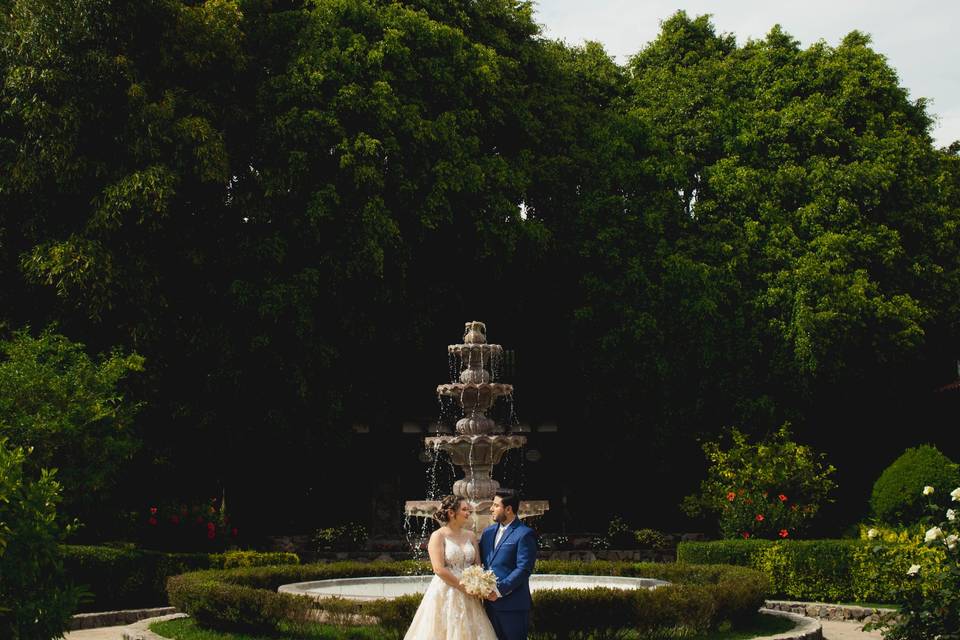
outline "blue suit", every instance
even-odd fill
[[[484,567],[493,571],[497,578],[497,588],[501,596],[494,602],[485,601],[486,610],[499,640],[526,640],[531,606],[529,578],[533,571],[536,559],[538,546],[534,531],[516,518],[505,531],[498,546],[494,545],[499,524],[492,525],[484,530],[479,541],[479,548]]]

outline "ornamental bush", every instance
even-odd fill
[[[885,640],[918,640],[960,638],[960,523],[960,483],[949,492],[950,507],[942,510],[933,499],[933,494],[926,494],[930,515],[940,515],[941,521],[927,530],[922,540],[912,545],[917,553],[918,561],[900,573],[905,579],[896,595],[896,601],[901,604],[901,615],[894,619],[865,627],[867,629],[881,627]],[[879,556],[887,553],[888,545],[881,543],[873,549]]]
[[[689,565],[685,564],[545,561],[538,563],[537,572],[589,575],[615,575],[660,578],[674,584],[652,590],[627,591],[606,589],[564,589],[536,592],[532,621],[533,630],[563,638],[579,633],[597,635],[624,628],[706,630],[727,622],[735,623],[753,614],[768,595],[769,583],[759,571],[726,565]],[[195,617],[198,624],[212,628],[273,631],[311,618],[310,609],[324,610],[329,620],[347,624],[351,620],[376,618],[382,627],[403,633],[421,599],[418,595],[395,601],[352,602],[336,599],[316,601],[275,592],[281,584],[325,579],[370,576],[390,576],[429,573],[429,566],[421,561],[361,563],[348,562],[319,565],[282,566],[196,572],[169,578],[168,587],[171,604]]]
[[[172,576],[195,570],[288,564],[299,564],[299,558],[293,553],[267,553],[251,551],[232,551],[220,554],[192,553],[170,553],[126,547],[75,545],[63,545],[61,549],[66,574],[71,581],[82,586],[87,595],[80,607],[80,611],[101,611],[130,608],[161,606],[167,603],[166,580]]]
[[[686,497],[681,507],[692,517],[711,512],[717,516],[720,533],[725,538],[749,538],[782,539],[802,535],[836,484],[828,477],[836,470],[823,462],[824,455],[815,453],[810,447],[792,441],[789,427],[786,423],[777,432],[757,443],[750,443],[746,435],[736,429],[730,429],[731,445],[725,450],[719,441],[704,443],[703,448],[710,465],[699,494]]]
[[[931,500],[941,514],[948,508],[950,500],[949,490],[960,485],[960,466],[948,458],[933,445],[922,445],[907,450],[882,472],[873,487],[870,504],[873,516],[878,522],[893,526],[909,526],[925,520],[927,505]],[[935,492],[928,498],[922,495],[924,486],[932,486]]]
[[[42,470],[37,477],[26,471],[28,451],[18,447],[9,447],[6,439],[0,437],[0,637],[10,640],[45,640],[63,635],[80,593],[67,581],[57,546],[67,530],[57,521],[56,507],[60,500],[60,486],[52,472]]]
[[[816,540],[802,541],[730,540],[709,542],[683,542],[678,547],[678,562],[695,563],[725,563],[751,567],[763,572],[770,580],[772,596],[792,599],[837,602],[846,601],[869,602],[895,602],[897,593],[904,586],[907,567],[916,562],[921,562],[922,553],[918,552],[914,545],[891,543],[878,553],[875,540]]]

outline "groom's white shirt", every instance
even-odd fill
[[[509,525],[503,525],[501,524],[496,535],[495,539],[494,548],[500,547],[499,546],[502,538],[508,526]]]

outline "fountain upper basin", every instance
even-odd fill
[[[283,585],[278,588],[279,592],[306,596],[318,599],[330,597],[337,597],[354,600],[392,599],[401,596],[425,592],[433,577],[431,574],[420,576],[405,576],[349,578],[305,582]],[[570,588],[585,589],[597,587],[624,589],[653,589],[670,583],[662,580],[643,578],[608,576],[534,574],[530,578],[530,591]]]

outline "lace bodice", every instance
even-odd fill
[[[464,542],[462,545],[445,536],[444,550],[445,562],[446,567],[457,575],[466,567],[474,563],[475,557],[475,549],[472,543],[468,541]]]

